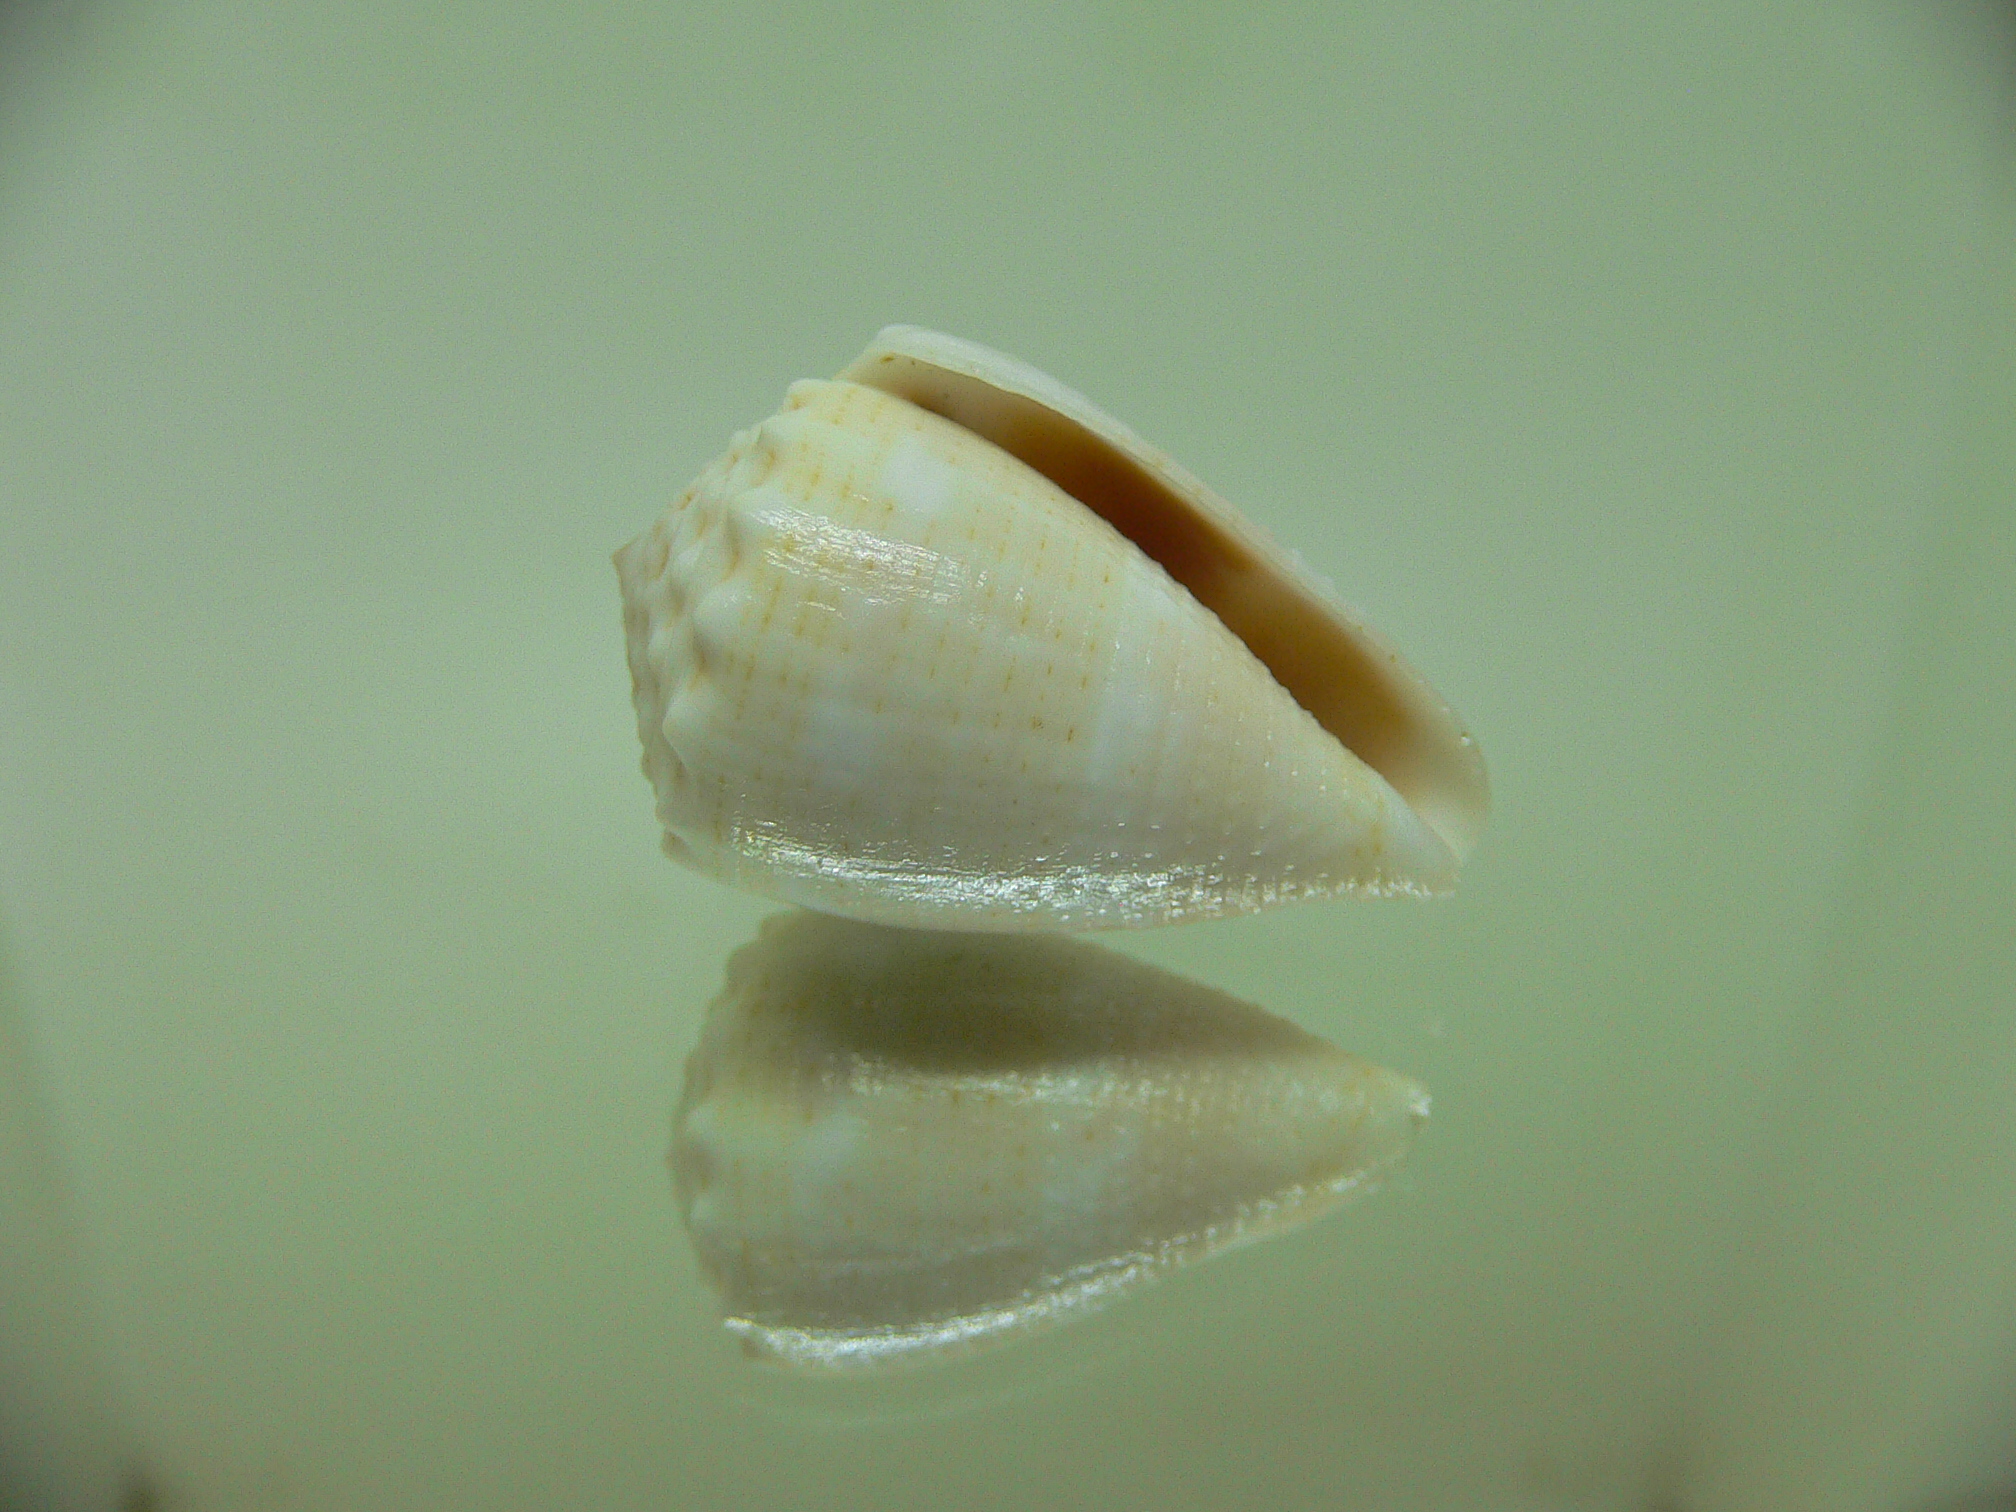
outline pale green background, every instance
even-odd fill
[[[1873,5],[1483,6],[765,3],[745,7],[191,3],[16,10],[0,18],[0,935],[4,1457],[16,1496],[89,1507],[133,1464],[162,1508],[1905,1507],[2016,1482],[2016,975],[2010,964],[2016,478],[2006,40],[1992,13]],[[754,1373],[726,1349],[678,1227],[663,1159],[681,1065],[726,956],[768,911],[665,862],[640,777],[608,555],[793,378],[832,372],[888,320],[927,323],[1013,351],[1088,392],[1243,504],[1404,645],[1466,714],[1494,769],[1495,825],[1454,903],[1307,908],[1118,941],[1426,1080],[1437,1113],[1405,1183],[1335,1220],[1188,1274],[1096,1324],[954,1372],[836,1393]]]

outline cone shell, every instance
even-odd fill
[[[969,930],[1048,930],[1149,925],[1237,913],[1312,895],[1444,892],[1481,823],[1486,799],[1481,761],[1445,705],[1380,642],[1209,491],[1085,400],[1028,367],[968,342],[892,327],[838,380],[795,383],[780,412],[735,440],[652,528],[617,554],[639,726],[668,853],[728,882],[783,900],[876,922]]]
[[[688,1066],[671,1159],[681,1211],[703,1272],[722,1298],[728,1327],[754,1356],[804,1367],[868,1366],[938,1357],[1075,1318],[1177,1267],[1292,1228],[1375,1186],[1403,1157],[1428,1109],[1421,1087],[1237,1000],[1090,945],[1061,939],[897,930],[803,913],[768,920],[759,940],[737,952]]]

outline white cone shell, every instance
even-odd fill
[[[1088,945],[1054,938],[919,933],[800,913],[767,921],[760,939],[737,953],[688,1066],[671,1159],[683,1218],[705,1275],[722,1297],[728,1326],[756,1356],[804,1367],[847,1367],[929,1358],[1071,1319],[1175,1267],[1291,1228],[1378,1184],[1403,1158],[1428,1109],[1420,1086],[1233,998]]]
[[[780,412],[736,440],[645,534],[618,553],[639,727],[670,853],[723,880],[786,901],[878,922],[978,931],[1146,926],[1251,911],[1281,900],[1346,893],[1433,893],[1453,886],[1456,856],[1394,789],[1302,709],[1237,637],[1128,539],[1044,477],[965,428],[882,391],[844,381],[796,383]]]

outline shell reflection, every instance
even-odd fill
[[[808,1367],[848,1367],[929,1357],[1070,1318],[1174,1267],[1288,1229],[1373,1185],[1400,1161],[1429,1105],[1421,1086],[1235,999],[1096,947],[1055,938],[916,932],[802,913],[775,917],[733,959],[688,1068],[671,1157],[678,1198],[700,1265],[724,1302],[727,1325],[754,1355]]]

